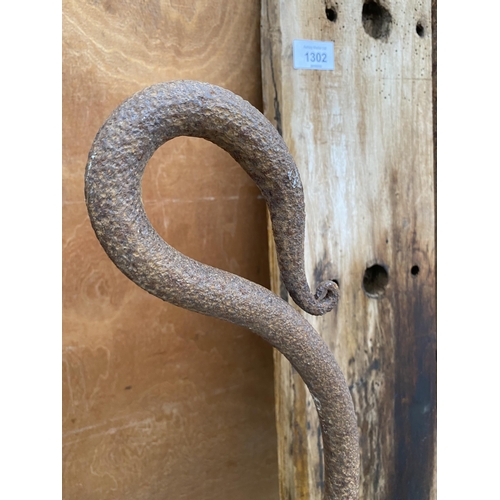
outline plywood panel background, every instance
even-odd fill
[[[85,1],[65,0],[63,12],[63,232],[64,339],[63,364],[63,486],[65,499],[192,499],[277,499],[278,492],[272,349],[256,336],[240,328],[178,309],[147,294],[122,275],[111,263],[97,241],[89,223],[83,197],[83,177],[88,151],[99,126],[119,103],[133,93],[153,83],[181,78],[202,80],[228,88],[262,108],[259,39],[260,2],[163,0],[140,1],[122,0]],[[159,149],[146,169],[142,197],[153,225],[172,246],[194,258],[268,286],[268,275],[265,205],[252,181],[226,153],[204,140],[179,138]]]

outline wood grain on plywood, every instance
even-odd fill
[[[277,0],[262,1],[262,57],[264,108],[266,116],[274,122],[294,156],[302,177],[306,199],[306,255],[308,277],[313,287],[325,279],[337,279],[342,296],[337,311],[320,318],[308,318],[331,346],[348,381],[357,412],[361,438],[361,498],[422,500],[435,497],[436,375],[434,193],[433,156],[432,17],[430,0],[417,0],[403,3],[341,0],[292,0],[285,5]],[[301,381],[281,355],[275,355],[275,370],[281,499],[321,499],[322,483],[321,442],[315,409]],[[293,70],[292,49],[293,39],[334,41],[335,67],[333,71]],[[271,282],[273,290],[285,297],[271,246]]]
[[[90,146],[101,124],[119,103],[136,91],[157,82],[178,79],[196,79],[226,87],[262,108],[259,39],[259,2],[160,0],[134,2],[127,0],[80,1],[65,0],[63,12],[63,284],[64,288],[63,345],[63,498],[85,500],[192,498],[276,499],[278,495],[272,352],[267,343],[241,328],[182,310],[154,298],[123,277],[105,254],[90,227],[83,195],[84,170]],[[245,172],[224,151],[201,139],[179,138],[167,143],[153,157],[143,178],[143,201],[153,225],[171,245],[193,258],[268,286],[265,206],[259,192]]]

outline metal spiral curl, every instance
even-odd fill
[[[311,392],[319,415],[324,447],[325,479],[324,499],[357,500],[359,485],[359,453],[358,432],[353,405],[344,377],[326,344],[308,322],[286,302],[267,289],[240,277],[193,260],[172,248],[156,232],[147,218],[141,199],[141,179],[147,163],[156,150],[167,141],[179,136],[201,137],[215,143],[229,153],[253,179],[261,191],[269,208],[282,280],[294,301],[309,314],[319,315],[329,312],[338,302],[338,287],[334,281],[320,283],[315,294],[311,292],[304,271],[305,210],[302,186],[297,168],[280,135],[264,116],[246,101],[222,88],[194,81],[175,81],[151,86],[129,98],[116,109],[101,127],[90,150],[85,176],[85,196],[91,223],[99,240],[109,257],[124,274],[146,291],[174,305],[244,326],[264,338],[287,358],[298,372]]]

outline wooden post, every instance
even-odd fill
[[[308,278],[313,288],[323,279],[338,279],[341,295],[338,309],[322,318],[307,317],[328,342],[347,378],[357,412],[361,437],[361,499],[427,500],[435,498],[436,370],[435,291],[435,225],[433,151],[432,21],[430,0],[410,0],[406,2],[337,0],[262,0],[262,54],[264,111],[285,139],[300,170],[306,197],[306,258]],[[281,499],[321,499],[322,483],[321,438],[314,406],[303,384],[283,356],[275,354],[276,404],[280,469]],[[293,40],[334,41],[335,68],[325,71],[293,68]],[[287,298],[283,289],[271,248],[271,278],[273,290]]]

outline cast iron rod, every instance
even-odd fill
[[[248,102],[220,87],[193,81],[175,81],[151,86],[127,99],[111,115],[98,132],[89,154],[85,177],[85,196],[91,223],[99,240],[109,257],[122,272],[146,291],[174,305],[241,325],[258,334],[285,355],[309,388],[319,415],[324,449],[325,479],[324,498],[357,500],[359,483],[359,453],[358,432],[353,404],[344,377],[327,345],[306,320],[286,302],[267,289],[240,277],[191,259],[168,245],[153,228],[146,215],[141,198],[141,180],[147,163],[155,151],[167,141],[179,136],[201,137],[216,144],[228,152],[254,180],[265,198],[270,212],[282,280],[294,301],[309,314],[321,315],[331,310],[338,301],[338,287],[332,280],[321,283],[313,295],[308,285],[304,269],[304,248],[305,214],[303,192],[298,170],[282,138],[266,118]]]

